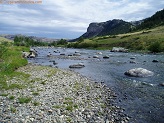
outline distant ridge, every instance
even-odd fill
[[[19,34],[13,35],[7,34],[5,35],[0,35],[0,36],[10,40],[15,40],[13,39],[17,36],[18,37],[27,37],[34,40],[34,41],[45,42],[49,42],[58,41],[61,39],[55,39],[42,37],[30,36],[23,35]]]

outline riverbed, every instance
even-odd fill
[[[29,62],[36,64],[40,64],[42,65],[56,67],[64,69],[69,69],[69,66],[76,63],[81,63],[85,65],[85,68],[75,69],[70,69],[72,70],[95,81],[104,83],[113,90],[117,94],[117,98],[115,102],[118,105],[122,107],[125,111],[131,118],[129,122],[134,123],[164,123],[164,87],[159,85],[164,82],[164,55],[160,54],[152,54],[130,53],[111,52],[107,50],[104,51],[100,50],[73,49],[57,48],[46,48],[40,47],[42,48],[33,48],[38,52],[38,56],[35,58],[28,59]],[[134,68],[138,68],[141,67],[147,69],[155,73],[153,76],[144,78],[143,77],[137,78],[139,77],[129,77],[123,74],[126,71]],[[103,56],[109,55],[109,58],[104,59]],[[151,62],[156,59],[159,62]],[[93,58],[94,55],[98,56],[98,58]]]

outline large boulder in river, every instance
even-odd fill
[[[94,55],[93,58],[99,58],[99,56],[98,55]]]
[[[85,67],[85,65],[81,63],[77,63],[79,64],[74,64],[69,66],[69,68],[81,68]]]
[[[124,74],[129,76],[136,77],[144,77],[153,76],[154,73],[153,72],[143,68],[133,68],[135,69],[131,69],[125,72]]]

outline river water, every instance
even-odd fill
[[[77,63],[82,63],[86,66],[84,68],[76,69],[71,69],[98,82],[103,82],[109,87],[117,94],[117,98],[115,103],[123,108],[127,114],[131,117],[129,123],[164,123],[164,87],[159,85],[160,83],[164,83],[164,55],[141,54],[137,53],[114,53],[107,50],[105,51],[96,50],[76,49],[51,48],[39,48],[35,47],[38,53],[38,57],[32,59],[28,59],[29,62],[37,64],[46,65],[50,65],[54,68],[56,66],[63,69],[69,69],[69,65]],[[124,72],[130,69],[137,68],[140,67],[144,68],[154,72],[154,76],[144,78],[142,77],[139,78],[135,77],[129,77],[123,74]],[[73,54],[78,51],[82,55],[77,57],[71,56],[69,57],[67,56]],[[103,55],[109,55],[109,59],[103,59]],[[100,58],[93,58],[93,55],[98,55]],[[50,57],[46,57],[50,53],[53,55]],[[155,59],[160,62],[151,62]],[[58,64],[54,65],[52,61],[54,61]],[[131,61],[135,61],[135,64],[129,62]],[[61,56],[61,53],[66,55]],[[53,52],[57,50],[57,53]],[[129,58],[134,58],[132,59]]]

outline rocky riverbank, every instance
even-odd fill
[[[101,83],[94,82],[85,77],[84,77],[79,74],[69,70],[62,70],[55,68],[29,64],[28,65],[18,69],[17,71],[22,73],[18,76],[7,80],[7,84],[14,84],[18,86],[18,89],[0,90],[1,95],[0,96],[0,122],[3,123],[64,123],[68,122],[73,123],[124,123],[128,122],[129,118],[125,115],[122,109],[117,106],[113,103],[116,96],[111,90]]]

